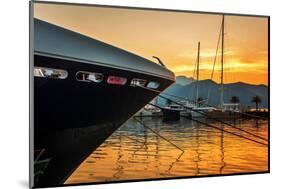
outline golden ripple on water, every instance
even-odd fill
[[[161,118],[145,118],[141,120],[148,126],[184,150],[184,153],[132,119],[128,121],[114,133],[95,151],[79,166],[67,180],[65,184],[123,180],[148,179],[187,176],[196,176],[239,173],[262,172],[268,171],[268,147],[230,134],[186,119],[182,119],[178,122],[172,123],[163,123]],[[246,130],[264,138],[268,138],[268,121],[245,120],[243,121],[236,121],[236,127]],[[217,127],[264,143],[265,141],[246,134],[236,129],[213,122],[207,122]]]

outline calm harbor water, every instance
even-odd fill
[[[198,176],[214,174],[226,174],[268,171],[268,147],[230,134],[214,128],[183,118],[179,122],[169,123],[163,123],[161,118],[142,118],[141,121],[147,126],[166,138],[183,150],[183,152],[138,122],[132,119],[128,121],[114,133],[95,151],[83,162],[67,180],[65,184],[77,183],[98,182],[135,179],[160,178],[187,176]],[[268,121],[257,120],[236,121],[235,126],[267,139],[268,137]],[[261,142],[267,143],[267,142],[220,123],[206,121],[210,124],[228,131],[254,139]]]

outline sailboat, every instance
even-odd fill
[[[225,22],[224,15],[222,15],[222,19],[221,38],[221,67],[220,86],[220,107],[215,109],[212,111],[207,113],[208,118],[209,117],[222,118],[226,119],[231,118],[237,118],[240,116],[239,111],[239,104],[235,103],[224,103],[224,39],[225,31],[224,33],[225,26]]]
[[[195,105],[193,102],[193,106],[189,103],[191,102],[186,102],[188,103],[187,105],[188,107],[192,107],[191,112],[191,117],[205,117],[206,113],[214,110],[216,108],[207,106],[206,105],[202,106],[205,100],[200,98],[199,95],[199,84],[198,86],[199,80],[199,74],[200,68],[199,70],[200,62],[200,42],[198,42],[197,62],[196,65],[196,90],[195,101],[194,99]]]

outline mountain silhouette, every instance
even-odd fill
[[[234,83],[224,84],[224,103],[230,103],[231,96],[237,96],[240,101],[240,105],[246,107],[250,106],[251,107],[255,107],[255,103],[251,102],[252,98],[255,96],[259,96],[262,101],[259,105],[260,108],[268,108],[268,86],[262,84],[260,85],[255,85],[242,82],[238,82]],[[176,83],[171,86],[163,92],[169,94],[193,100],[195,100],[196,90],[196,82],[191,78],[184,78],[184,76],[180,76],[179,75],[180,79],[176,78]],[[198,97],[205,99],[209,98],[207,103],[214,106],[218,106],[220,103],[220,84],[208,79],[209,80],[200,80],[198,83]],[[159,98],[158,103],[164,105],[166,101]],[[175,98],[169,97],[173,100],[180,100]],[[186,84],[184,85],[184,80]]]
[[[177,76],[176,79],[176,83],[180,85],[184,85],[183,86],[191,83],[194,82],[194,79],[190,77],[182,76]]]

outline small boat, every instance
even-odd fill
[[[205,117],[209,116],[210,113],[216,110],[216,108],[212,107],[195,107],[193,108],[192,109],[191,114],[192,118],[199,117]]]
[[[153,108],[149,107],[147,109],[147,104],[146,106],[134,115],[134,116],[139,117],[158,117],[163,115],[161,111],[162,110],[154,107]]]
[[[156,98],[152,100],[149,104],[145,105],[141,110],[137,112],[134,116],[139,117],[158,117],[163,115],[161,109],[162,108],[158,105],[157,100],[158,97],[156,97]]]
[[[163,116],[163,121],[176,121],[180,120],[180,116],[181,112],[185,110],[185,108],[183,108],[183,106],[175,104],[173,105],[167,106],[162,108]]]
[[[239,104],[237,103],[225,103],[224,100],[224,35],[225,35],[224,31],[225,23],[225,18],[223,14],[222,16],[221,37],[221,66],[220,85],[221,85],[220,92],[220,107],[213,111],[208,112],[207,114],[209,118],[229,119],[234,119],[242,117],[241,113],[240,115]]]
[[[195,99],[192,101],[186,101],[186,107],[188,107],[188,109],[184,112],[181,113],[182,116],[190,117],[192,118],[196,118],[200,117],[201,118],[205,118],[207,114],[208,113],[214,111],[216,108],[208,106],[205,103],[206,99],[201,99],[199,96],[199,86],[198,84],[199,80],[200,62],[200,42],[198,42],[197,58],[196,67],[196,78],[195,82],[196,90]]]
[[[175,82],[175,74],[163,66],[137,55],[103,42],[83,35],[38,19],[34,19],[34,58],[34,80],[31,86],[34,86],[34,106],[30,108],[34,115],[34,140],[32,137],[33,148],[34,164],[31,165],[31,175],[34,175],[32,186],[38,187],[57,186],[62,184],[82,162],[116,130],[126,121],[159,94],[152,90],[162,91]],[[44,170],[38,170],[36,165],[41,165],[44,161]],[[33,174],[36,169],[36,176]]]

